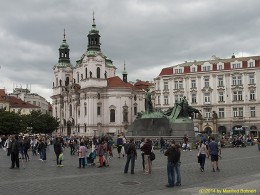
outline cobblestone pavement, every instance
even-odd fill
[[[156,158],[153,164],[153,170],[151,175],[144,175],[142,171],[140,152],[136,161],[135,174],[123,174],[125,159],[121,159],[117,158],[116,150],[114,150],[114,156],[109,167],[103,168],[97,168],[97,166],[89,166],[84,169],[77,168],[78,164],[78,157],[69,155],[69,149],[65,149],[65,156],[64,167],[57,167],[54,154],[52,147],[47,153],[47,162],[40,162],[37,157],[32,157],[30,161],[24,163],[24,168],[22,168],[22,163],[20,160],[20,169],[9,169],[10,165],[10,159],[2,149],[0,149],[0,195],[46,194],[54,195],[59,194],[65,195],[70,194],[104,195],[108,194],[116,195],[141,194],[145,195],[176,194],[207,194],[208,191],[211,194],[226,194],[225,189],[245,189],[256,190],[256,194],[260,194],[260,152],[255,145],[244,148],[224,148],[222,152],[222,158],[220,161],[220,172],[211,172],[210,160],[206,159],[206,169],[204,173],[200,172],[196,156],[197,150],[182,152],[181,156],[182,166],[181,164],[182,186],[171,188],[166,188],[164,184],[167,184],[166,167],[167,158],[157,150],[156,153]],[[239,194],[237,193],[228,193],[231,194]]]

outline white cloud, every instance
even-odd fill
[[[162,68],[174,65],[179,62],[208,59],[215,55],[223,58],[230,57],[234,52],[236,56],[259,55],[260,51],[258,44],[260,40],[260,17],[259,13],[260,1],[252,0],[245,1],[239,0],[184,0],[166,0],[162,1],[154,0],[128,0],[124,1],[118,0],[98,0],[94,1],[86,0],[54,0],[22,0],[14,0],[10,1],[2,1],[0,9],[0,66],[0,87],[6,87],[10,92],[15,84],[21,85],[31,84],[33,93],[40,89],[38,93],[49,100],[53,79],[53,66],[58,60],[58,49],[63,38],[63,29],[66,28],[67,40],[70,46],[71,61],[74,65],[87,48],[87,35],[92,23],[92,14],[95,10],[96,23],[101,35],[102,50],[109,58],[113,60],[118,69],[117,74],[121,77],[124,61],[127,65],[128,79],[133,81],[137,79],[150,80],[158,76]]]

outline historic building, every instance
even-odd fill
[[[233,130],[248,129],[260,129],[260,102],[259,100],[260,86],[256,84],[260,82],[260,56],[239,57],[238,58],[233,55],[228,59],[221,59],[215,56],[211,60],[201,61],[187,62],[162,69],[158,77],[154,78],[155,86],[155,94],[154,103],[157,108],[167,109],[173,106],[176,101],[180,101],[185,95],[190,105],[201,111],[201,115],[197,116],[194,120],[196,126],[200,132],[217,133],[227,133]]]
[[[8,97],[5,91],[5,89],[0,89],[0,109],[5,109],[3,110],[9,111],[10,109],[10,102],[8,101]]]
[[[93,23],[88,35],[88,42],[87,51],[76,62],[75,66],[71,64],[69,55],[70,51],[69,46],[66,41],[65,32],[63,41],[59,49],[59,59],[57,64],[53,68],[54,73],[53,92],[52,101],[53,99],[53,116],[60,120],[60,127],[58,132],[65,135],[76,134],[89,136],[107,134],[116,134],[127,131],[128,127],[136,117],[137,112],[144,111],[144,90],[134,86],[127,81],[127,73],[124,65],[124,70],[122,74],[123,80],[116,75],[116,68],[111,60],[101,51],[100,42],[100,35],[95,23],[95,19],[93,16]]]
[[[28,88],[24,88],[20,87],[22,88],[15,88],[13,91],[13,93],[11,93],[8,95],[16,97],[26,102],[34,105],[40,107],[41,112],[44,114],[50,114],[50,103],[43,97],[35,93],[31,93],[29,89]]]
[[[26,115],[31,113],[31,111],[36,110],[40,110],[40,107],[29,103],[24,101],[19,98],[12,96],[6,94],[4,89],[0,89],[0,109],[4,109],[6,111],[13,112],[21,114]]]

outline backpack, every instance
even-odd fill
[[[130,154],[131,152],[131,148],[130,150],[131,146],[130,148],[131,144],[127,143],[124,145],[125,154]]]
[[[156,153],[152,152],[150,154],[150,159],[151,161],[155,160],[155,154]]]
[[[117,141],[117,145],[123,145],[123,139],[122,138],[118,138]]]
[[[179,162],[180,157],[180,153],[179,149],[174,148],[172,152],[173,152],[173,163],[175,164]]]

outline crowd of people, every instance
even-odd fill
[[[66,147],[70,149],[70,156],[74,155],[78,157],[78,168],[84,168],[88,165],[94,165],[98,164],[97,168],[110,167],[110,160],[114,157],[113,148],[116,147],[117,154],[117,158],[125,158],[126,160],[123,172],[124,174],[128,174],[129,164],[131,174],[135,174],[135,165],[137,157],[137,149],[140,149],[142,166],[144,175],[152,174],[152,163],[155,158],[154,155],[154,146],[159,143],[160,145],[160,153],[164,154],[167,158],[167,176],[168,182],[167,187],[181,186],[181,150],[186,151],[191,149],[189,142],[188,136],[184,135],[182,142],[177,143],[173,140],[165,140],[162,136],[158,142],[156,138],[155,142],[148,138],[143,138],[139,140],[135,140],[134,138],[127,139],[123,134],[119,134],[115,140],[110,136],[103,136],[99,137],[95,136],[91,138],[84,136],[77,136],[73,135],[69,137],[55,136],[45,136],[38,135],[36,136],[20,135],[0,136],[0,147],[6,151],[6,155],[10,156],[11,162],[10,169],[19,168],[20,166],[20,162],[29,161],[31,158],[27,151],[31,151],[31,156],[39,156],[40,161],[45,162],[47,159],[46,151],[52,148],[55,154],[57,167],[63,167],[64,154],[63,153]],[[210,157],[211,161],[212,171],[220,171],[218,160],[221,158],[221,141],[217,142],[213,136],[207,138],[203,135],[197,147],[198,152],[197,157],[200,171],[205,172],[205,159]]]

